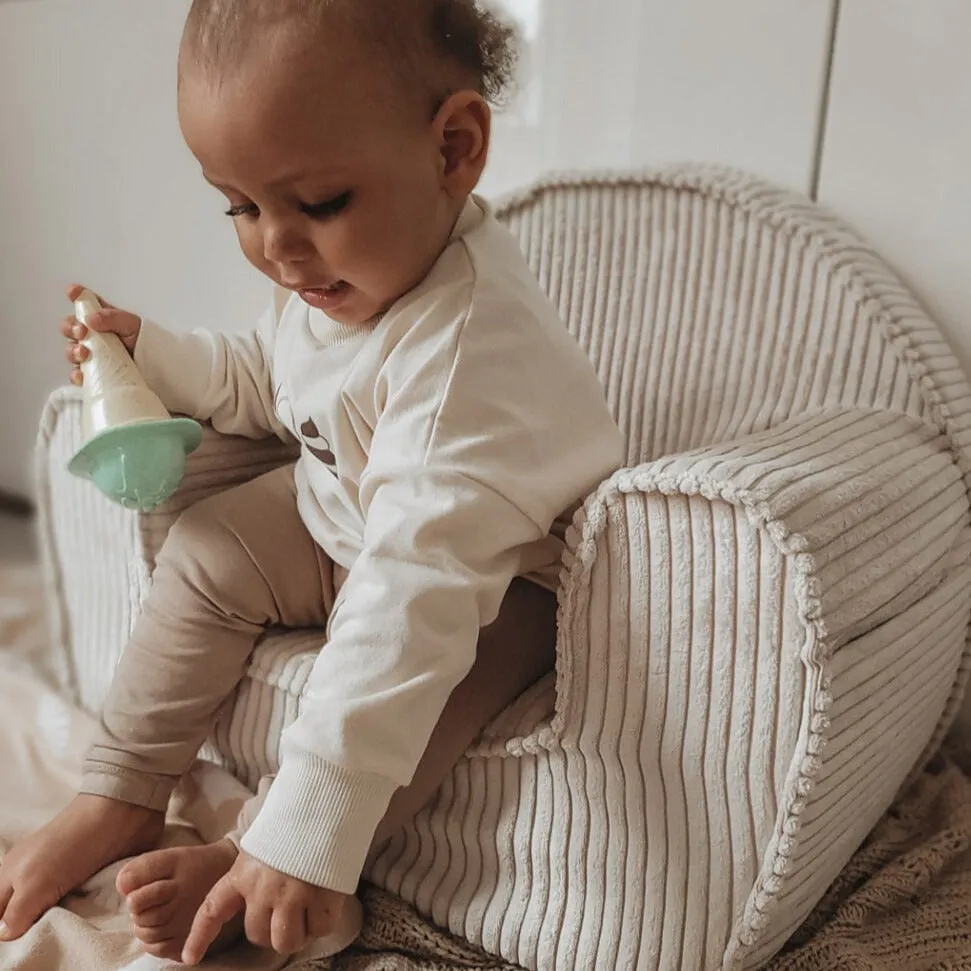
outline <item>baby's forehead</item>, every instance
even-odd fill
[[[182,44],[182,61],[219,73],[231,72],[262,52],[272,49],[284,62],[308,51],[325,60],[339,54],[350,46],[367,49],[372,54],[374,65],[408,59],[422,32],[423,22],[420,11],[430,0],[396,0],[391,4],[378,0],[195,0],[187,22]]]
[[[272,137],[291,145],[328,143],[328,155],[357,162],[362,157],[373,158],[378,150],[393,156],[402,141],[410,142],[418,133],[428,131],[440,105],[447,100],[448,92],[432,89],[420,74],[393,59],[380,47],[352,32],[325,35],[313,40],[295,33],[283,34],[254,48],[227,80],[212,82],[210,72],[189,71],[197,83],[185,85],[184,98],[205,98],[218,113],[229,113],[246,126],[246,115],[253,115],[250,136]],[[320,129],[334,134],[336,143],[331,149],[328,139],[320,137]],[[348,139],[362,144],[343,144]]]
[[[191,68],[184,72],[179,101],[182,132],[210,180],[221,187],[243,181],[262,184],[337,183],[352,173],[357,178],[371,172],[377,177],[391,166],[401,166],[415,154],[407,149],[431,130],[431,114],[404,88],[380,61],[347,47],[326,60],[307,50],[296,52],[263,48],[248,59],[247,65],[228,80],[215,81],[207,74]]]
[[[367,51],[366,67],[359,64],[360,73],[392,74],[407,94],[422,91],[426,100],[442,102],[453,91],[470,88],[492,100],[500,99],[513,73],[516,50],[515,32],[481,7],[477,0],[194,0],[186,25],[181,54],[181,65],[199,67],[211,74],[225,76],[238,70],[254,54],[273,46],[285,48],[280,58],[287,59],[295,48],[322,59],[332,58],[351,46]]]

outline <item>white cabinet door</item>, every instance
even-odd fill
[[[500,0],[502,7],[520,15],[528,29],[526,80],[528,100],[497,116],[495,152],[485,184],[489,192],[505,191],[550,170],[634,167],[681,161],[717,162],[744,168],[795,189],[809,191],[814,161],[819,112],[831,32],[832,3],[827,0],[543,0]]]
[[[843,3],[836,44],[832,93],[823,159],[820,198],[850,220],[899,269],[947,331],[966,369],[971,369],[971,61],[967,53],[971,33],[971,4],[964,0],[851,0]]]

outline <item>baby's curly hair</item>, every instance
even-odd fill
[[[379,42],[385,55],[427,85],[434,96],[442,98],[461,87],[470,87],[494,105],[502,105],[512,92],[519,50],[516,29],[479,0],[194,0],[187,19],[182,54],[214,74],[238,65],[266,32],[275,28],[291,28],[311,37],[338,27],[349,27],[364,38]]]

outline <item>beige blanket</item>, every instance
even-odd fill
[[[16,840],[47,820],[64,805],[78,785],[81,760],[92,736],[93,721],[16,665],[4,664],[10,657],[0,658],[0,777],[0,858]],[[142,954],[133,937],[123,898],[115,891],[114,880],[123,862],[104,870],[40,920],[21,940],[0,945],[0,967],[5,971],[156,971],[172,964]],[[200,762],[177,792],[166,833],[165,845],[185,845],[218,838],[227,833],[249,793],[224,771]],[[209,965],[215,969],[273,971],[286,963],[277,956],[243,944]]]
[[[785,953],[772,962],[770,971],[971,971],[971,779],[955,755],[940,755],[863,846]],[[44,636],[41,620],[39,584],[33,571],[0,564],[0,780],[0,848],[47,818],[67,799],[77,779],[77,768],[91,725],[87,717],[64,702],[29,673],[43,656]],[[0,971],[157,971],[168,964],[140,955],[121,901],[113,889],[113,867],[44,918],[21,943],[0,946]],[[290,967],[332,968],[336,971],[515,971],[434,928],[395,898],[374,889],[364,891],[368,922],[359,945],[331,962],[307,956]],[[230,823],[243,790],[215,768],[199,766],[184,789],[169,831],[170,839],[212,838]],[[280,967],[271,956],[243,946],[207,966],[228,971]]]

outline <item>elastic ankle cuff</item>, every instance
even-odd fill
[[[150,810],[165,812],[172,792],[178,780],[169,777],[148,775],[101,763],[90,762],[85,766],[80,793],[100,796],[143,807]]]

